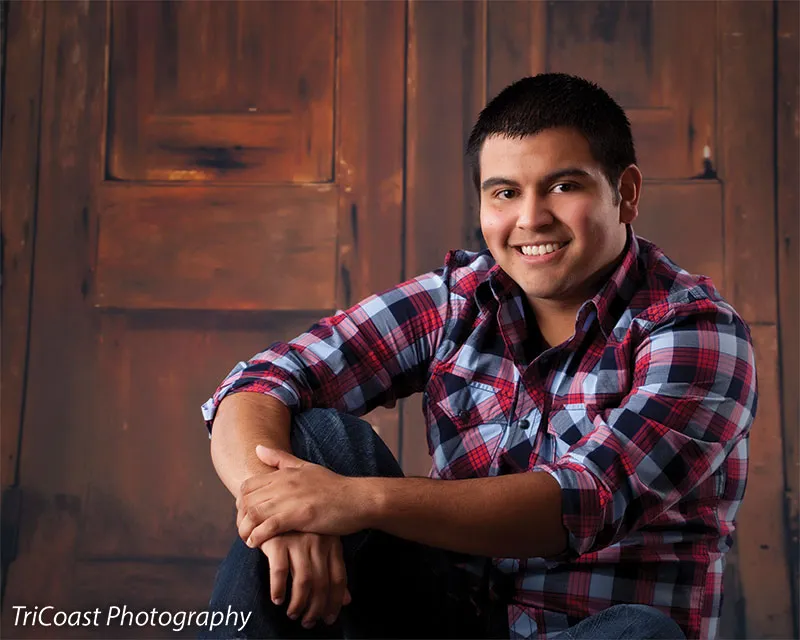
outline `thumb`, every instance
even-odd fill
[[[303,461],[287,452],[277,449],[269,448],[259,444],[256,448],[256,456],[265,464],[279,469],[294,468],[298,468],[303,465]]]

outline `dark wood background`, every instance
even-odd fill
[[[760,381],[759,414],[752,431],[750,481],[725,579],[723,637],[797,638],[798,394],[798,2],[637,2],[324,2],[309,2],[7,2],[3,4],[2,251],[2,540],[3,637],[41,637],[42,630],[13,628],[13,604],[84,608],[123,603],[136,609],[203,610],[217,564],[234,536],[232,501],[213,472],[199,407],[231,366],[275,340],[294,336],[322,315],[440,264],[447,249],[479,247],[476,200],[463,161],[463,143],[483,103],[513,80],[542,71],[568,71],[597,80],[631,115],[645,181],[638,232],[662,245],[681,266],[710,275],[753,328]],[[429,466],[418,398],[369,416],[410,474],[426,474]],[[53,635],[110,635],[111,629],[52,630]]]

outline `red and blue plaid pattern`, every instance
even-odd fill
[[[549,472],[563,488],[563,521],[569,533],[569,550],[560,558],[496,559],[493,564],[511,578],[515,587],[509,610],[510,638],[552,637],[576,621],[618,603],[641,603],[656,606],[678,622],[688,637],[715,637],[721,604],[722,574],[746,480],[749,429],[755,412],[757,394],[753,350],[747,326],[706,277],[692,275],[676,266],[657,247],[630,232],[626,253],[606,285],[577,313],[574,336],[562,345],[544,350],[535,322],[527,321],[521,290],[495,263],[489,252],[450,252],[443,268],[416,278],[325,319],[289,343],[277,343],[234,368],[202,410],[210,430],[220,399],[233,392],[253,391],[275,395],[295,411],[324,406],[359,416],[421,390],[434,478],[457,479],[533,471]]]

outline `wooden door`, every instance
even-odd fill
[[[9,607],[20,604],[72,608],[127,604],[130,609],[205,609],[216,565],[235,536],[232,500],[213,473],[200,407],[233,365],[277,340],[292,338],[321,316],[401,280],[403,139],[405,7],[400,3],[311,1],[259,2],[45,3],[40,160],[29,357],[18,476],[21,498],[19,545],[8,576],[3,623],[5,637],[43,634],[49,630],[15,628]],[[383,437],[397,450],[398,410],[381,410],[370,416]],[[53,635],[158,635],[159,629],[50,629]]]

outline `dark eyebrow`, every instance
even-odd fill
[[[592,178],[591,174],[584,170],[577,167],[571,167],[556,171],[547,175],[541,180],[541,184],[548,184],[567,177],[582,178]]]
[[[520,188],[521,185],[516,181],[512,179],[503,177],[491,177],[482,182],[481,186],[481,190],[485,191],[493,187],[502,185],[511,187]]]
[[[543,177],[540,181],[541,185],[552,183],[560,179],[568,177],[581,178],[592,178],[591,174],[584,170],[577,167],[569,167],[567,168],[558,170]],[[517,188],[521,186],[518,182],[510,178],[498,176],[489,178],[482,182],[480,190],[485,191],[493,187],[500,186],[507,186]]]

